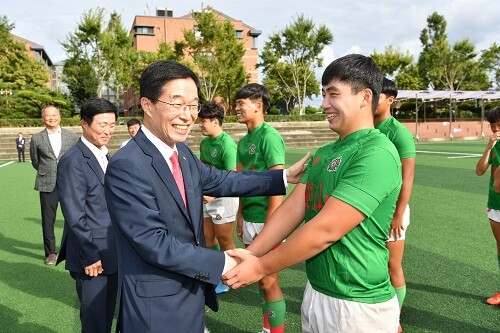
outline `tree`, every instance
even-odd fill
[[[57,92],[50,91],[47,87],[50,77],[50,72],[41,61],[31,58],[23,43],[16,41],[13,37],[10,32],[15,26],[14,24],[9,22],[7,16],[0,16],[0,90],[3,92],[0,95],[0,118],[6,119],[19,118],[40,118],[40,109],[49,104],[53,104],[59,106],[65,115],[71,115],[68,111],[70,104],[66,97]]]
[[[487,71],[489,78],[490,82],[494,83],[497,89],[500,88],[500,47],[497,43],[493,43],[490,48],[482,51],[481,58],[481,64],[483,68]]]
[[[243,58],[245,51],[243,43],[236,38],[236,33],[234,28],[230,21],[224,20],[211,9],[205,9],[200,12],[193,12],[192,14],[196,20],[196,24],[195,29],[183,31],[184,41],[175,43],[175,47],[177,54],[181,49],[183,54],[187,54],[187,61],[189,66],[193,68],[200,78],[201,86],[201,96],[206,100],[211,100],[218,95],[222,96],[229,105],[236,90],[246,83],[246,72],[244,67]]]
[[[414,60],[412,55],[408,51],[404,52],[398,47],[395,48],[391,45],[386,46],[383,53],[377,53],[375,50],[371,56],[371,57],[377,65],[382,72],[384,76],[395,77],[406,67],[413,63]]]
[[[77,105],[81,105],[87,101],[88,99],[97,97],[96,87],[99,85],[95,74],[91,66],[86,59],[74,58],[70,58],[65,62],[63,72],[64,73],[63,80],[66,83],[68,88],[71,93],[71,100]]]
[[[107,24],[104,21],[104,8],[97,8],[97,9],[85,11],[80,22],[74,32],[68,34],[66,41],[61,43],[69,58],[64,74],[67,78],[64,80],[68,81],[75,80],[69,76],[79,72],[79,69],[71,70],[71,66],[83,64],[91,69],[91,73],[95,77],[97,84],[91,91],[88,91],[81,95],[93,96],[95,92],[98,97],[102,97],[102,90],[105,85],[117,92],[117,100],[120,93],[121,87],[128,85],[130,81],[130,76],[129,69],[131,68],[133,51],[132,44],[132,40],[123,26],[120,15],[112,13]],[[91,88],[87,84],[84,89]]]
[[[435,12],[427,18],[428,27],[422,30],[420,38],[423,48],[418,61],[419,72],[422,80],[426,87],[430,87],[434,89],[460,90],[466,87],[470,89],[479,89],[483,88],[488,84],[484,69],[480,65],[475,51],[475,47],[467,38],[457,41],[452,47],[447,39],[446,30],[446,22],[444,17]]]
[[[270,36],[263,49],[261,56],[262,62],[257,66],[262,67],[266,80],[271,80],[277,83],[278,89],[283,89],[284,93],[293,97],[293,106],[298,105],[300,115],[304,113],[304,102],[306,98],[309,98],[319,93],[319,85],[314,78],[315,76],[315,68],[322,66],[322,59],[320,55],[324,47],[333,41],[333,35],[325,24],[317,27],[311,19],[306,19],[302,13],[296,17],[292,23],[288,25],[282,30]]]

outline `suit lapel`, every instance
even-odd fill
[[[105,176],[101,166],[97,159],[90,149],[79,139],[76,144],[77,146],[81,151],[84,158],[86,158],[87,162],[87,163],[92,170],[96,175],[100,182],[104,185],[104,176]]]
[[[191,221],[190,217],[185,206],[175,180],[169,167],[163,156],[157,148],[150,142],[142,131],[141,129],[134,138],[145,154],[152,157],[152,166],[170,193],[185,216],[187,220]],[[192,228],[191,222],[189,223],[191,230]],[[187,185],[185,183],[185,188]]]
[[[55,159],[57,159],[56,157],[53,149],[48,136],[48,130],[46,129],[41,132],[41,135],[45,143],[48,148],[48,151],[50,151]]]

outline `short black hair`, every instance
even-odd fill
[[[494,107],[490,112],[487,117],[487,121],[491,124],[492,124],[496,123],[500,121],[500,107]]]
[[[140,78],[140,96],[145,97],[155,102],[162,94],[162,90],[165,84],[176,79],[185,79],[190,78],[195,82],[198,92],[200,86],[198,78],[194,72],[184,65],[172,60],[160,60],[149,65],[143,72]]]
[[[127,121],[127,127],[130,127],[134,125],[141,125],[141,121],[139,119],[133,118]]]
[[[266,112],[270,105],[270,94],[267,88],[260,84],[255,83],[251,83],[244,86],[237,91],[235,98],[235,100],[242,99],[249,99],[253,101],[261,100],[263,104],[263,112]]]
[[[90,99],[81,106],[80,111],[80,119],[84,120],[87,124],[91,125],[95,115],[105,113],[114,113],[117,120],[118,118],[118,114],[117,107],[112,103],[106,99],[102,98],[94,98]]]
[[[384,77],[382,83],[382,89],[381,93],[385,94],[385,95],[394,97],[395,98],[397,97],[398,91],[397,87],[394,81],[391,80]]]
[[[220,104],[213,102],[205,102],[201,107],[199,114],[198,112],[198,117],[202,119],[216,119],[220,122],[218,124],[222,126],[224,117],[224,108]]]
[[[382,82],[383,76],[380,70],[371,58],[360,54],[350,54],[335,60],[327,66],[322,76],[322,85],[325,86],[329,84],[332,80],[337,80],[343,83],[350,85],[353,93],[357,93],[366,88],[370,89],[373,95],[372,106],[372,114],[376,111],[377,106],[382,87]]]

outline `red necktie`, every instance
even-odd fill
[[[172,173],[178,188],[180,192],[185,206],[187,207],[186,200],[185,190],[183,178],[178,158],[178,154],[175,150],[173,154],[170,158],[170,159],[172,166]]]

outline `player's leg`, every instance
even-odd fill
[[[211,217],[204,217],[203,221],[204,225],[204,234],[206,247],[211,249],[218,250],[220,249],[215,234],[214,225]]]
[[[496,241],[497,249],[497,258],[500,269],[500,222],[495,221],[500,219],[496,217],[493,221],[490,217],[490,223],[491,229]],[[493,305],[500,305],[500,292],[499,292],[494,295],[486,300],[487,303]]]
[[[213,208],[211,214],[214,226],[215,236],[220,246],[223,251],[236,248],[233,237],[234,229],[234,223],[238,209],[239,198],[217,198],[210,204]]]
[[[264,299],[265,308],[263,308],[263,313],[267,314],[267,318],[269,322],[271,333],[283,333],[285,330],[286,303],[279,283],[279,273],[275,273],[265,277],[259,281],[259,287],[262,291]]]

